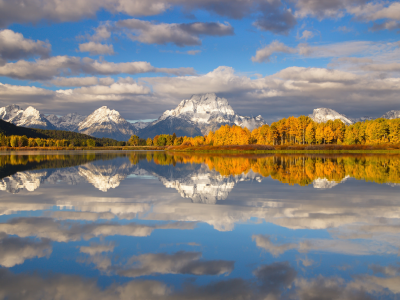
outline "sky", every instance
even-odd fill
[[[314,108],[327,107],[353,118],[364,116],[379,117],[388,111],[400,109],[400,1],[336,0],[68,0],[0,0],[0,106],[16,104],[24,108],[31,105],[46,114],[64,115],[73,111],[86,116],[103,105],[116,110],[127,120],[157,119],[165,110],[174,108],[184,99],[188,99],[194,94],[213,93],[226,98],[237,113],[247,116],[262,115],[268,123],[289,116],[309,115]]]

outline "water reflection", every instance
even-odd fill
[[[336,156],[260,155],[237,156],[170,154],[162,152],[107,152],[103,153],[68,153],[0,156],[0,190],[0,299],[92,299],[219,299],[395,299],[399,296],[400,268],[397,263],[400,245],[400,204],[398,194],[400,155],[340,155]]]

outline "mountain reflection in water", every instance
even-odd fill
[[[400,179],[400,155],[214,155],[176,154],[161,152],[55,152],[0,155],[0,299],[304,299],[397,299],[400,295],[400,268],[398,257],[400,245],[400,200],[398,194]]]

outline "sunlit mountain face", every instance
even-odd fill
[[[400,267],[398,258],[400,243],[400,155],[278,155],[268,154],[234,155],[151,152],[47,152],[40,153],[1,153],[0,165],[0,299],[293,299],[339,299],[397,299],[400,295]]]

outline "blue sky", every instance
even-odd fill
[[[174,108],[181,100],[189,98],[193,94],[213,92],[228,99],[234,110],[243,115],[261,115],[270,122],[279,118],[310,113],[316,107],[330,107],[353,118],[367,115],[378,117],[391,109],[399,110],[400,73],[400,5],[399,1],[329,0],[218,0],[153,0],[149,1],[129,0],[75,0],[64,2],[53,0],[2,0],[0,7],[0,105],[18,104],[23,107],[32,105],[44,113],[65,114],[71,112],[87,114],[104,105],[119,111],[124,118],[132,120],[157,118],[164,110]]]

